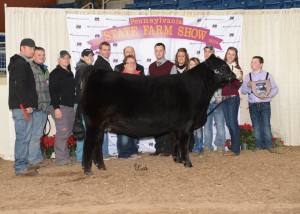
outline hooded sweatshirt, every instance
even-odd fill
[[[24,108],[32,107],[33,108],[38,108],[38,96],[36,90],[36,86],[33,73],[31,68],[29,59],[24,56],[18,55],[20,54],[16,54],[10,58],[10,62],[8,66],[9,76],[9,109],[20,109],[20,104],[23,104]]]

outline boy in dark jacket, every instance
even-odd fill
[[[15,55],[10,58],[10,62],[8,66],[9,76],[9,107],[12,111],[12,115],[15,122],[15,132],[16,136],[15,143],[15,162],[14,166],[16,175],[25,175],[32,176],[38,173],[34,167],[29,165],[28,158],[28,153],[29,143],[31,138],[32,128],[32,115],[33,109],[38,108],[38,98],[36,90],[36,86],[34,78],[29,59],[33,57],[35,48],[35,43],[32,39],[26,38],[21,41],[20,48],[20,53]]]

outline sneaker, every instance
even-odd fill
[[[19,175],[22,176],[34,176],[38,174],[38,171],[34,169],[30,169],[28,168],[22,171],[22,172],[17,174],[19,177]]]
[[[33,165],[40,167],[39,168],[45,167],[49,165],[51,161],[51,159],[44,159],[43,161],[36,164]]]
[[[110,160],[110,158],[107,154],[106,156],[103,156],[103,160],[107,160],[105,161]]]

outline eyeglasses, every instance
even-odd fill
[[[133,62],[126,62],[126,64],[135,65],[137,63]]]

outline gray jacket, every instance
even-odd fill
[[[38,96],[38,110],[41,110],[48,113],[48,111],[47,110],[50,104],[49,82],[49,72],[46,65],[40,65],[36,63],[34,61],[30,63],[33,72],[36,85],[36,89]],[[43,70],[42,68],[43,66]]]

